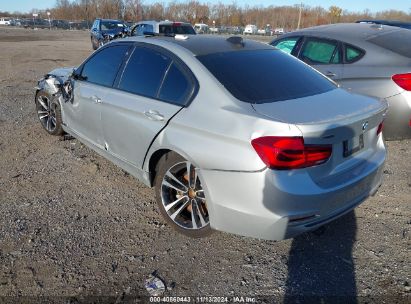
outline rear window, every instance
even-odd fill
[[[197,57],[206,67],[225,87],[233,96],[240,100],[251,103],[267,103],[290,99],[294,99],[319,94],[335,89],[336,85],[311,68],[303,64],[297,59],[278,50],[254,50],[250,51],[243,51],[219,53],[210,54]]]
[[[391,32],[384,34],[378,36],[370,39],[368,41],[383,48],[387,49],[398,54],[406,57],[411,58],[411,31],[407,30],[399,30],[397,31]]]
[[[166,34],[196,34],[195,30],[194,29],[191,25],[187,25],[181,24],[180,25],[174,24],[170,24],[168,25],[160,25],[159,28],[159,33]]]

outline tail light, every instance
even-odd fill
[[[378,126],[377,131],[377,135],[378,135],[382,132],[383,128],[383,122],[381,122]]]
[[[397,74],[392,76],[392,80],[399,86],[405,90],[407,91],[411,91],[411,73],[407,73],[405,74]]]
[[[250,142],[261,159],[269,168],[281,170],[296,169],[309,167],[321,164],[325,162],[330,158],[332,151],[332,145],[305,145],[303,137],[283,137],[267,136],[254,139]]]

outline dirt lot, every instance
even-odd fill
[[[389,153],[384,176],[386,180],[376,196],[369,199],[352,213],[316,232],[303,235],[295,239],[278,242],[263,241],[217,232],[207,239],[190,239],[178,234],[165,224],[156,207],[153,191],[75,140],[63,140],[57,137],[48,136],[37,121],[33,102],[35,81],[52,68],[77,65],[92,52],[87,31],[59,31],[0,28],[0,302],[7,300],[14,302],[17,296],[43,296],[53,300],[72,297],[70,304],[89,296],[103,296],[108,301],[121,301],[123,295],[147,296],[143,281],[155,270],[169,288],[164,295],[195,296],[253,296],[271,296],[265,302],[295,303],[298,299],[320,302],[317,297],[329,297],[328,302],[367,302],[406,303],[411,301],[411,269],[410,264],[411,232],[411,141],[393,142],[387,143]]]

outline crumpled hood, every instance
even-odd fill
[[[74,67],[70,67],[58,68],[53,70],[48,73],[50,75],[56,76],[60,77],[63,81],[67,80],[68,78],[77,67],[72,66]]]

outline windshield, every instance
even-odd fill
[[[224,86],[233,96],[240,100],[251,103],[266,103],[299,98],[323,93],[335,89],[337,86],[322,75],[292,56],[275,49],[240,51],[208,54],[197,57],[200,61]]]
[[[120,29],[124,28],[124,24],[118,21],[101,21],[101,30],[107,30]]]

